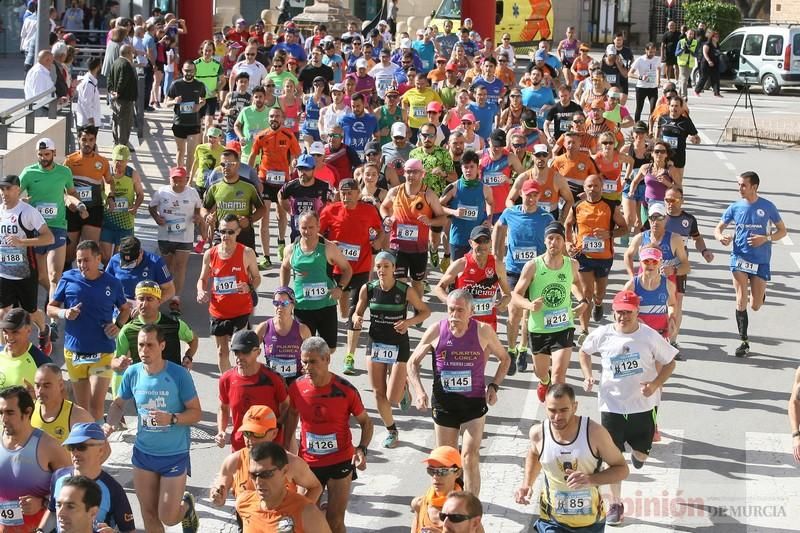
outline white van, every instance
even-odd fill
[[[783,87],[800,86],[800,26],[771,26],[751,26],[739,28],[731,33],[720,43],[721,61],[721,79],[731,81],[739,89],[747,83],[761,86],[765,95],[778,95]]]

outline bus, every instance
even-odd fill
[[[494,42],[498,44],[504,32],[510,34],[513,44],[530,44],[543,39],[553,39],[554,9],[551,0],[496,0],[470,1],[470,10],[464,9],[462,14],[462,0],[442,0],[439,6],[434,13],[430,24],[436,24],[440,31],[445,20],[449,19],[454,22],[454,27],[458,29],[463,18],[471,17],[478,27],[478,21],[495,20]]]

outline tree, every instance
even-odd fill
[[[728,34],[741,25],[741,13],[738,7],[732,4],[719,0],[695,0],[684,6],[686,24],[690,27],[696,27],[699,22],[705,22],[707,27],[715,29],[720,33],[720,38],[724,38]],[[761,0],[755,0],[752,2],[746,2],[746,0],[736,0],[748,3],[757,3]]]
[[[758,18],[758,17],[762,10],[769,7],[769,0],[735,0],[735,3],[744,18]]]

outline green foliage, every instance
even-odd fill
[[[690,27],[697,27],[698,22],[705,22],[707,28],[713,28],[720,32],[720,38],[722,39],[741,25],[741,13],[737,7],[733,4],[717,0],[694,0],[684,5],[685,19],[686,24]]]

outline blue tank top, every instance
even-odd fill
[[[662,275],[658,287],[652,290],[647,290],[642,284],[639,276],[634,276],[634,292],[640,297],[639,318],[642,322],[659,332],[663,335],[668,329],[668,303],[669,295],[667,278]]]
[[[671,247],[671,242],[672,232],[666,231],[660,242],[659,247],[662,253],[662,262],[664,266],[675,266],[678,262]],[[651,234],[651,230],[642,231],[642,240],[640,249],[650,244],[652,240]]]
[[[439,340],[434,353],[434,378],[433,393],[438,396],[444,394],[451,393],[470,398],[482,398],[485,394],[485,359],[478,335],[478,321],[470,319],[468,327],[464,335],[457,338],[450,330],[447,318],[439,322]]]
[[[451,203],[451,208],[464,208],[467,212],[465,217],[452,217],[451,221],[450,238],[451,243],[461,246],[467,246],[471,230],[485,221],[486,217],[485,200],[482,183],[479,180],[474,186],[467,186],[463,177],[455,183],[456,192]]]
[[[320,114],[320,107],[316,102],[312,96],[308,100],[305,106],[306,117],[302,124],[302,131],[319,131],[318,122]]]
[[[0,496],[0,503],[15,500],[24,495],[43,497],[50,495],[51,472],[44,470],[39,463],[37,451],[43,433],[41,429],[34,428],[28,440],[22,448],[12,451],[8,449],[0,442]]]

